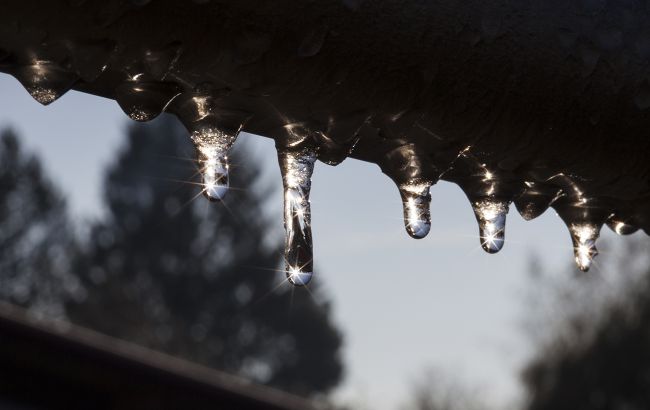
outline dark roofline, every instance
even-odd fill
[[[205,405],[215,408],[298,410],[317,409],[316,405],[304,399],[181,359],[177,358],[61,321],[49,320],[40,320],[23,309],[0,302],[0,376],[10,375],[15,387],[0,386],[0,393],[7,397],[21,392],[20,379],[21,375],[28,381],[34,393],[47,391],[49,385],[59,390],[68,388],[92,397],[112,397],[119,395],[140,396],[139,401],[166,403],[162,408],[176,408],[172,403],[191,402],[186,408],[201,408]]]

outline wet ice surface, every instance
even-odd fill
[[[552,205],[557,208],[571,233],[577,268],[587,272],[597,252],[595,243],[601,226],[606,222],[602,215],[609,214],[607,224],[618,234],[627,234],[639,229],[627,218],[621,218],[605,208],[593,212],[590,200],[580,187],[580,180],[561,173],[534,182],[505,179],[500,170],[497,174],[467,146],[450,157],[446,170],[439,174],[444,178],[448,171],[451,179],[458,182],[470,199],[478,223],[480,246],[488,253],[497,253],[504,247],[506,216],[510,203],[514,201],[521,215],[528,220],[536,218]],[[252,114],[224,106],[218,89],[210,84],[202,84],[185,93],[178,83],[153,80],[152,73],[143,72],[129,77],[116,90],[116,98],[121,108],[135,121],[150,121],[173,104],[172,108],[190,131],[190,137],[196,148],[203,184],[203,192],[208,199],[217,201],[223,199],[229,187],[228,154],[240,131]],[[351,153],[360,137],[350,138],[342,144],[327,136],[326,130],[314,130],[312,126],[292,123],[283,127],[287,137],[276,139],[280,147],[278,154],[283,174],[286,230],[285,269],[289,283],[302,286],[309,283],[313,274],[313,259],[309,194],[314,163],[319,156],[330,165],[338,164]],[[383,171],[397,182],[403,206],[404,224],[408,234],[415,239],[424,238],[431,230],[430,189],[433,183],[426,180],[436,168],[421,158],[417,146],[408,144],[391,149],[382,161]],[[10,71],[25,87],[34,98],[43,104],[49,104],[66,92],[79,77],[54,63],[40,60],[32,65],[12,66]],[[158,76],[166,76],[166,69],[159,70]],[[399,121],[399,116],[390,121]],[[354,128],[360,133],[363,128]]]
[[[597,253],[595,244],[601,224],[582,221],[580,207],[585,207],[588,200],[573,179],[564,175],[554,176],[559,182],[559,186],[529,181],[519,190],[504,183],[466,147],[462,150],[450,164],[469,198],[479,198],[471,201],[479,228],[479,237],[482,248],[489,253],[496,253],[504,247],[506,216],[510,202],[514,200],[524,219],[534,219],[564,195],[575,199],[564,219],[573,239],[576,264],[580,270],[587,271]],[[313,274],[311,215],[309,200],[310,180],[320,143],[325,147],[337,144],[323,133],[304,126],[284,127],[289,133],[288,145],[302,148],[282,149],[278,153],[283,174],[286,230],[285,269],[289,281],[296,285],[307,285]],[[228,153],[245,121],[245,117],[238,112],[223,108],[211,85],[198,87],[180,99],[176,112],[190,130],[190,136],[196,148],[203,182],[203,192],[209,200],[222,200],[229,187]],[[182,87],[174,83],[142,80],[149,74],[142,73],[131,77],[116,89],[116,98],[123,110],[134,120],[147,121],[156,117],[177,97],[182,94]],[[35,64],[12,67],[13,73],[36,100],[44,104],[49,104],[69,89],[77,77],[52,62],[39,61]],[[417,239],[425,237],[430,231],[430,183],[416,180],[398,184],[403,206],[405,228],[409,235]],[[424,174],[417,150],[409,145],[406,149],[398,148],[391,151],[384,163],[384,172],[397,180],[400,174],[419,176]],[[610,218],[608,224],[616,232],[621,234],[633,232],[636,227],[621,219]]]
[[[245,15],[252,19],[262,18],[265,25],[245,24],[230,16],[220,25],[178,27],[175,21],[151,21],[150,32],[138,37],[144,11],[156,12],[157,2],[141,1],[102,4],[85,9],[84,2],[70,2],[62,17],[76,23],[33,25],[35,15],[28,7],[17,12],[25,12],[23,25],[5,24],[0,29],[0,69],[13,75],[38,102],[49,105],[72,87],[112,97],[132,120],[149,121],[165,111],[178,115],[195,145],[206,198],[221,201],[229,187],[228,153],[242,128],[274,138],[284,165],[297,151],[311,153],[307,157],[335,166],[351,156],[376,163],[399,186],[405,230],[412,238],[421,239],[431,232],[430,186],[440,179],[455,182],[463,189],[475,213],[481,247],[490,254],[504,248],[506,215],[512,202],[525,220],[535,219],[551,207],[559,213],[573,238],[577,268],[586,271],[596,255],[595,242],[603,223],[622,235],[649,228],[643,185],[648,166],[634,160],[614,183],[605,181],[609,176],[581,174],[588,164],[590,143],[567,150],[549,150],[538,141],[564,142],[569,131],[577,140],[589,142],[585,134],[602,142],[609,113],[598,111],[599,105],[585,107],[568,105],[571,101],[592,102],[584,92],[589,81],[601,80],[603,63],[625,64],[625,59],[610,60],[618,51],[630,52],[626,37],[615,31],[602,31],[591,42],[564,30],[548,32],[561,49],[556,54],[577,64],[571,84],[562,83],[560,75],[542,82],[551,94],[568,92],[566,99],[554,98],[553,111],[535,116],[525,103],[528,93],[512,93],[512,89],[530,90],[531,99],[546,91],[513,61],[513,72],[454,69],[456,61],[434,57],[450,52],[425,29],[418,47],[408,58],[383,36],[392,36],[360,17],[370,6],[362,1],[345,1],[333,13],[342,19],[313,18],[309,13],[288,33],[276,14]],[[285,188],[287,239],[287,269],[291,283],[306,284],[312,276],[309,188]],[[528,30],[525,24],[511,31],[499,13],[476,14],[462,27],[453,27],[452,57],[464,61],[493,53],[508,58],[503,37]],[[622,123],[641,127],[648,116],[648,79],[625,85],[624,79],[608,74],[604,92],[593,98],[611,98],[622,90],[632,89],[625,110],[630,120]],[[347,49],[346,36],[361,28],[372,29],[378,39],[358,40],[355,54],[336,54]],[[632,35],[635,56],[649,58],[646,37]],[[150,33],[174,33],[201,33],[189,41],[178,38],[167,41]],[[219,54],[207,53],[202,37],[218,39]],[[209,2],[198,2],[195,13],[215,13]],[[595,233],[583,239],[575,226],[592,226]],[[433,13],[420,20],[447,24]],[[579,15],[584,5],[565,6]],[[524,67],[534,66],[534,60],[521,59]],[[555,21],[550,14],[531,18]],[[138,47],[129,46],[132,38],[139,38]],[[91,13],[89,21],[74,18]],[[616,65],[615,74],[626,70]],[[630,135],[640,134],[630,127]],[[531,101],[542,105],[545,99]]]
[[[538,200],[531,195],[508,197],[526,219],[539,218],[525,225],[516,215],[509,215],[508,237],[515,240],[496,255],[488,257],[479,252],[471,253],[470,249],[479,248],[476,225],[471,208],[463,205],[464,198],[449,184],[433,187],[433,232],[424,241],[410,241],[404,238],[399,197],[387,187],[385,195],[374,196],[373,178],[372,166],[367,166],[368,173],[359,168],[346,168],[348,175],[340,174],[338,180],[319,180],[322,195],[313,201],[318,220],[327,220],[335,223],[317,225],[314,232],[320,239],[316,255],[329,275],[328,283],[332,288],[341,322],[347,329],[351,371],[348,392],[365,391],[371,408],[397,408],[399,398],[407,394],[405,385],[400,393],[399,384],[413,376],[423,362],[458,364],[474,377],[496,385],[497,396],[511,395],[517,384],[511,346],[495,345],[511,330],[506,323],[521,306],[511,298],[513,289],[503,283],[518,283],[529,249],[533,248],[560,267],[562,260],[570,260],[574,246],[553,211],[546,211],[552,201],[547,198]],[[212,78],[223,76],[225,85],[253,89],[257,95],[273,95],[285,91],[275,85],[263,85],[268,76],[249,79],[240,74],[249,70],[227,65],[236,60],[250,62],[261,59],[266,70],[278,63],[262,59],[271,43],[263,33],[258,36],[246,36],[248,44],[241,46],[236,41],[232,42],[241,53],[234,57],[227,52],[229,39],[220,44],[219,55],[225,57],[211,69]],[[574,33],[569,33],[561,44],[563,52],[583,67],[578,75],[585,76],[576,88],[588,88],[588,79],[598,77],[599,69],[611,63],[605,52]],[[334,35],[327,35],[322,45],[310,40],[312,47],[303,48],[309,56],[300,56],[300,40],[288,48],[301,59],[311,79],[323,88],[335,89],[334,83],[346,89],[359,80],[342,64],[330,75],[336,79],[330,84],[321,84],[321,76],[305,63],[332,49],[326,42],[337,39]],[[478,29],[469,24],[448,30],[468,42],[464,48],[483,51],[487,42],[497,43],[509,27],[494,18],[482,20]],[[414,82],[408,90],[420,88],[431,95],[439,94],[452,97],[445,104],[453,109],[440,115],[452,119],[457,112],[471,112],[471,93],[480,95],[486,105],[499,106],[505,99],[491,99],[488,92],[482,94],[480,90],[462,89],[460,93],[436,92],[421,83]],[[640,208],[617,209],[622,203],[604,205],[608,215],[617,214],[607,225],[617,232],[624,233],[637,230],[641,223],[634,213]],[[624,86],[633,90],[633,98],[624,102],[639,110],[647,110],[650,105],[648,82],[625,84],[613,75],[606,85],[618,89]],[[638,53],[630,61],[648,56],[647,35],[635,36],[635,32],[626,34],[624,41],[630,41]],[[535,142],[524,137],[528,130],[558,128],[558,124],[550,121],[524,124],[527,129],[506,129],[526,142]],[[533,170],[520,176],[521,183],[534,181],[543,185],[550,175],[566,169],[550,169],[546,175],[544,170]],[[412,80],[413,71],[430,81],[443,71],[436,66],[431,69],[413,64],[414,70],[405,75]],[[409,334],[409,349],[403,349],[397,361],[385,357],[385,352],[404,343],[403,334]],[[347,13],[359,15],[365,11],[366,1],[342,1]],[[459,121],[449,121],[455,127],[465,127],[478,134],[484,130],[465,117]],[[419,286],[408,286],[408,297],[403,297],[406,286],[396,286],[400,281],[395,272],[409,272],[408,281]],[[444,151],[462,148],[451,143],[439,152],[427,152],[437,161],[440,152],[441,168],[446,168]],[[644,13],[620,13],[631,16],[631,24],[643,28],[647,17]],[[553,99],[561,113],[575,119],[573,107]],[[524,150],[508,160],[526,164],[534,159]],[[513,85],[515,89],[528,90],[531,83],[505,83],[487,85],[494,88]],[[499,124],[483,112],[478,119],[501,132]],[[124,14],[118,11],[105,14],[105,26]],[[103,64],[95,64],[86,78],[96,77],[102,70]],[[464,246],[454,233],[460,231],[472,236]],[[570,93],[566,100],[588,102],[589,98]],[[507,119],[516,117],[522,113],[504,110],[498,113]],[[355,204],[373,204],[362,211],[351,209],[348,201]],[[569,156],[572,161],[589,156],[589,145],[579,155]],[[349,200],[337,207],[336,201],[328,201],[327,195]],[[374,228],[386,226],[393,219],[397,219],[391,232]],[[507,353],[486,355],[487,345]],[[599,113],[586,113],[590,122],[599,123]],[[378,316],[389,332],[379,332],[376,325]],[[447,138],[434,130],[426,135],[432,139]],[[600,2],[567,2],[566,7],[570,8],[580,4],[595,4]],[[301,102],[306,105],[324,100],[318,96]],[[478,83],[486,80],[483,70],[465,70],[479,73]],[[540,141],[555,141],[549,133],[539,136]],[[223,25],[239,36],[238,25]],[[443,81],[466,84],[463,80],[442,77]],[[385,83],[370,77],[373,82],[390,88],[390,81]],[[498,168],[499,160],[488,161],[491,169]],[[310,36],[308,29],[300,31],[301,40]],[[393,100],[400,100],[406,93],[395,92]],[[481,321],[476,321],[476,306],[480,306]],[[446,206],[441,200],[455,198],[451,206]],[[385,303],[401,296],[402,303]],[[77,146],[82,152],[97,151],[97,146],[85,150]],[[449,323],[472,323],[472,326],[457,326]],[[618,124],[610,133],[619,136]],[[454,54],[463,47],[452,44]],[[188,77],[178,80],[186,88]],[[206,4],[209,0],[194,0],[196,4]],[[435,60],[442,61],[436,54],[428,53]],[[287,77],[294,77],[297,73],[289,70]],[[544,15],[539,15],[540,25],[544,24]],[[462,76],[462,72],[453,71],[452,76]],[[587,239],[585,251],[590,249],[591,243]],[[86,158],[79,158],[78,163],[86,164]],[[593,141],[603,141],[602,137],[594,136]],[[485,275],[486,272],[499,272],[499,275]],[[144,7],[155,7],[155,2],[150,2]],[[589,132],[600,133],[599,126]],[[617,2],[623,7],[632,2]],[[352,183],[354,190],[343,189]],[[461,60],[468,57],[458,51]],[[543,80],[543,88],[552,86]],[[196,130],[188,126],[189,135]],[[91,127],[84,136],[93,134]],[[598,16],[596,12],[581,15]],[[378,93],[366,92],[374,98]],[[609,70],[600,70],[609,77]],[[516,162],[507,169],[516,169]],[[534,110],[532,104],[524,110]],[[70,179],[78,186],[77,178]],[[561,188],[551,183],[550,188]],[[199,8],[201,14],[208,8]],[[603,234],[615,235],[605,230]],[[335,162],[343,160],[337,156]],[[387,71],[394,68],[387,65]],[[576,218],[582,224],[583,218]]]

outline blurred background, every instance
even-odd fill
[[[280,269],[283,241],[281,179],[272,139],[242,133],[232,158],[233,189],[224,204],[210,203],[200,195],[191,142],[177,119],[164,115],[147,125],[130,122],[114,101],[72,91],[47,108],[34,101],[11,76],[0,75],[0,299],[25,308],[34,318],[63,320],[300,395],[350,409],[650,409],[650,241],[642,232],[622,238],[603,228],[596,265],[585,275],[574,268],[571,240],[564,225],[551,209],[533,222],[524,222],[514,209],[509,212],[505,248],[492,256],[481,251],[475,218],[467,200],[457,186],[442,181],[432,188],[432,231],[426,239],[413,240],[404,232],[399,191],[377,166],[350,159],[335,168],[318,162],[311,193],[316,276],[309,288],[291,288]]]

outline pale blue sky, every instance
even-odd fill
[[[488,255],[480,249],[474,216],[464,195],[454,184],[440,183],[432,188],[432,228],[428,238],[412,240],[403,229],[401,204],[397,189],[376,165],[348,159],[336,168],[317,163],[312,190],[312,214],[316,264],[323,274],[313,279],[322,283],[334,303],[335,320],[344,330],[347,377],[337,393],[337,397],[378,410],[395,408],[406,399],[410,382],[427,366],[435,366],[460,376],[472,385],[478,385],[497,402],[507,402],[518,394],[517,373],[528,351],[520,323],[526,310],[527,262],[533,250],[543,256],[546,267],[563,268],[572,261],[571,241],[565,227],[552,210],[532,222],[524,222],[514,209],[509,212],[505,248],[497,255]],[[103,172],[121,142],[128,119],[113,101],[72,91],[46,108],[32,99],[13,78],[0,73],[0,126],[11,126],[44,161],[46,169],[68,196],[71,212],[79,219],[98,217],[102,213],[101,188]],[[272,140],[244,133],[240,139],[248,141],[265,164],[267,182],[282,187]],[[279,231],[282,226],[282,205],[279,195],[267,205]],[[603,237],[616,236],[604,228]]]

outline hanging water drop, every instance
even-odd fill
[[[430,188],[432,184],[428,182],[417,182],[400,185],[399,189],[403,204],[404,218],[404,222],[407,233],[412,237],[416,239],[420,239],[425,237],[429,233],[431,225],[430,214],[430,200],[431,202]]]
[[[213,128],[206,128],[195,131],[191,134],[191,138],[197,150],[200,169],[202,175],[203,191],[205,195],[209,200],[216,201],[222,200],[225,196],[229,187],[229,173],[228,154],[237,137],[239,130],[235,133],[229,133],[219,129]]]
[[[301,150],[280,150],[278,156],[283,179],[284,197],[285,255],[284,253],[286,275],[290,283],[297,286],[303,286],[309,283],[313,275],[313,257],[311,227],[311,215],[309,198],[311,185],[311,178],[316,158],[315,153],[309,149]]]
[[[571,224],[569,228],[573,242],[575,261],[579,269],[584,272],[588,271],[592,263],[593,259],[598,253],[596,246],[596,240],[599,235],[599,229],[597,225],[588,223],[581,223],[579,224]]]
[[[484,250],[489,253],[498,253],[502,248],[505,241],[505,230],[506,216],[509,206],[507,202],[490,199],[485,199],[479,201],[473,202],[473,207],[477,221],[479,225],[480,239],[481,245]]]
[[[125,82],[118,87],[115,92],[115,98],[122,109],[130,118],[136,121],[150,121],[159,115],[175,97],[179,95],[182,91],[177,84],[168,82],[146,81],[140,81],[137,80]]]
[[[34,64],[9,67],[6,71],[13,75],[25,88],[32,97],[41,104],[46,105],[51,103],[67,92],[78,79],[77,75],[64,69],[55,63],[47,61],[36,61]]]

